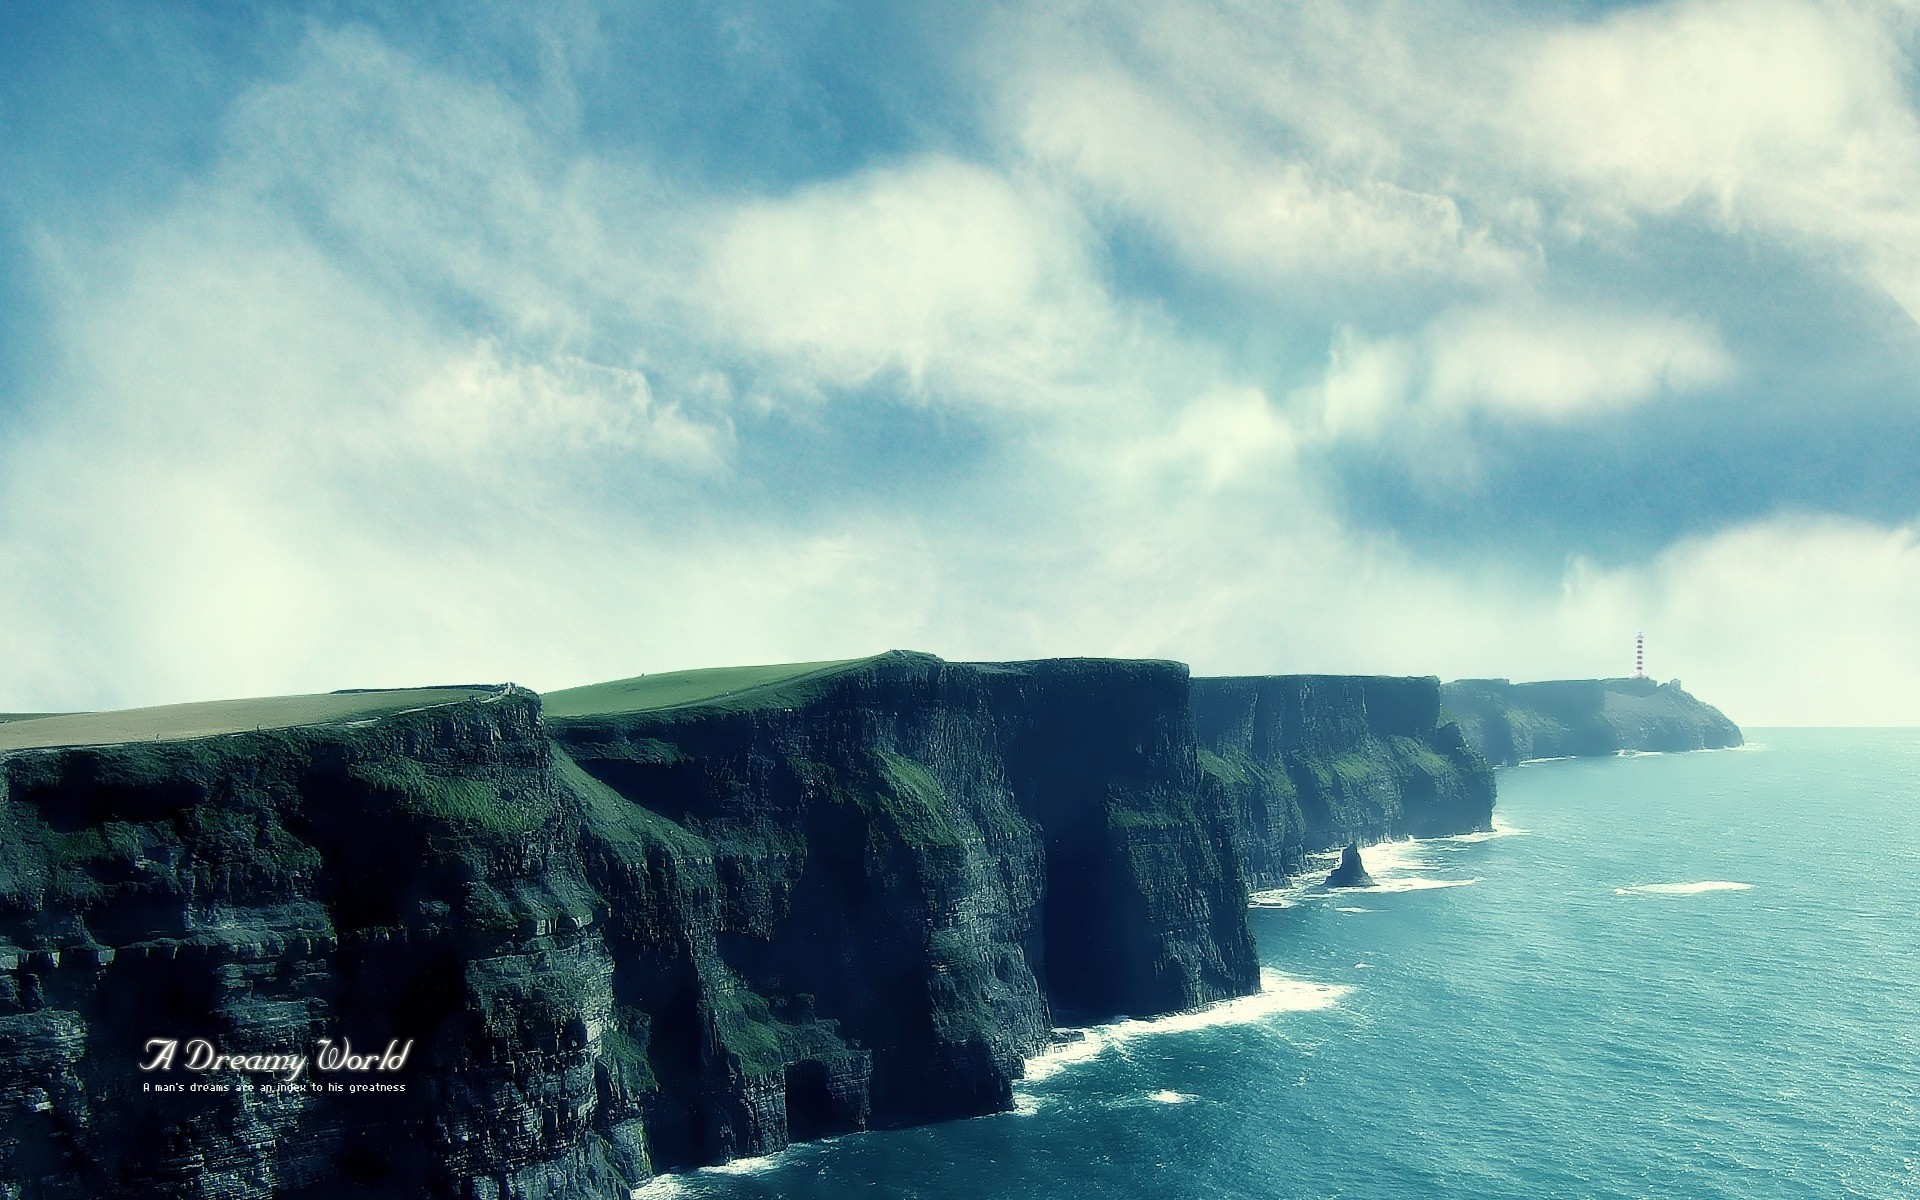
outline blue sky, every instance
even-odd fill
[[[1920,119],[1913,62],[1920,8],[1909,2],[1406,3],[997,5],[755,4],[475,6],[456,16],[381,4],[0,6],[0,709],[67,708],[371,685],[508,677],[540,688],[689,665],[834,657],[908,646],[963,659],[1097,653],[1182,658],[1203,672],[1336,671],[1535,677],[1621,673],[1641,628],[1651,664],[1747,723],[1920,723]]]

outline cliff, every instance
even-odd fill
[[[18,1197],[454,1194],[604,1193],[643,1165],[644,1061],[615,1052],[629,1043],[606,984],[611,972],[580,850],[584,806],[557,771],[530,693],[494,691],[320,725],[93,746],[16,750],[0,760],[0,1176]],[[369,1095],[273,1089],[274,1077],[143,1073],[151,1039],[206,1039],[228,1052],[295,1053],[343,1036],[363,1049],[413,1039],[404,1091]],[[245,1090],[149,1092],[155,1082],[231,1085],[244,1078],[261,1086]]]
[[[1744,744],[1740,729],[1717,709],[1689,695],[1676,681],[1658,685],[1651,679],[1613,679],[1512,683],[1504,679],[1462,680],[1443,685],[1442,698],[1448,713],[1459,725],[1470,743],[1490,761],[1503,766],[1537,758],[1606,755],[1624,751],[1676,751],[1726,748]]]
[[[1491,769],[1452,722],[1443,719],[1437,678],[1271,676],[1195,678],[1192,689],[1192,712],[1203,764],[1234,813],[1243,873],[1253,888],[1273,887],[1303,870],[1305,854],[1406,836],[1440,836],[1490,828],[1495,792]]]
[[[514,688],[326,697],[7,723],[0,745],[0,1196],[13,1197],[619,1196],[657,1171],[772,1150],[795,1138],[1007,1108],[1021,1062],[1063,1017],[1169,1013],[1258,987],[1227,796],[1199,765],[1185,669],[1175,664],[1078,660],[975,666],[898,653],[849,662],[641,678],[540,698]],[[398,1090],[365,1093],[274,1087],[271,1075],[172,1073],[171,1080],[258,1086],[159,1093],[142,1067],[154,1038],[206,1039],[228,1053],[303,1053],[326,1038],[373,1050],[413,1040]],[[375,1080],[312,1068],[301,1081]]]
[[[738,1054],[742,1036],[784,1047],[795,1035],[780,1013],[799,1010],[828,1020],[862,1058],[860,1073],[875,1123],[924,1120],[1007,1108],[1021,1059],[1045,1043],[1055,1014],[1167,1013],[1256,989],[1258,976],[1225,812],[1202,786],[1187,711],[1187,672],[1175,664],[1072,660],[998,666],[949,664],[925,655],[892,654],[748,691],[665,708],[634,707],[634,699],[555,696],[554,741],[600,788],[603,808],[684,831],[706,847],[696,871],[714,895],[712,914],[691,925],[713,932],[667,961],[647,949],[673,920],[613,923],[617,989],[628,989],[677,1030],[707,1026],[712,1047],[657,1063],[669,1092],[652,1137],[661,1161],[677,1166],[781,1145],[797,1119],[812,1133],[854,1127],[796,1088],[794,1053]],[[618,913],[653,913],[656,890],[630,843],[595,830],[595,883]],[[750,1122],[727,1121],[708,1100],[729,1070],[771,1098]],[[717,1011],[706,996],[717,979],[766,1002],[771,1018],[744,1020]]]

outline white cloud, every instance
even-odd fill
[[[384,431],[411,451],[445,460],[508,459],[524,456],[591,455],[633,451],[650,460],[709,472],[722,466],[732,431],[725,419],[704,421],[689,418],[678,406],[659,402],[642,370],[600,364],[562,353],[542,362],[507,356],[496,342],[484,338],[463,352],[451,350],[436,373],[403,399],[398,428]]]
[[[1446,426],[1477,412],[1505,421],[1561,422],[1611,412],[1724,384],[1734,375],[1734,365],[1715,330],[1695,317],[1640,313],[1588,312],[1521,306],[1443,312],[1414,336],[1368,340],[1348,331],[1335,342],[1325,379],[1302,399],[1319,410],[1321,427],[1331,438],[1377,438],[1387,434],[1427,439],[1446,435]]]
[[[791,195],[743,203],[711,215],[716,231],[703,250],[704,268],[689,284],[710,305],[717,328],[741,350],[782,361],[814,385],[861,385],[883,375],[898,378],[915,394],[925,395],[930,383],[968,399],[1019,403],[1043,399],[1062,375],[1071,374],[1099,342],[1121,335],[1091,274],[1079,228],[1068,214],[995,172],[949,159],[930,158],[811,186]]]
[[[1501,131],[1542,186],[1559,187],[1600,215],[1676,217],[1794,248],[1816,263],[1871,278],[1913,315],[1920,310],[1920,124],[1912,105],[1912,20],[1883,6],[1791,0],[1676,0],[1613,13],[1597,22],[1541,30],[1513,41]]]
[[[1095,203],[1142,221],[1166,237],[1188,261],[1215,273],[1267,286],[1367,282],[1412,275],[1478,283],[1509,279],[1523,266],[1523,256],[1465,220],[1454,199],[1442,193],[1410,188],[1376,172],[1347,170],[1271,143],[1270,129],[1235,124],[1165,88],[1156,91],[1112,66],[1067,73],[1046,62],[1014,84],[1018,142],[1034,161],[1069,178],[1090,192]]]
[[[1205,487],[1217,489],[1251,472],[1284,471],[1292,467],[1298,437],[1291,424],[1265,394],[1256,389],[1240,388],[1200,396],[1182,408],[1169,435],[1141,447],[1149,457],[1193,466]]]
[[[1658,395],[1690,391],[1724,382],[1732,372],[1732,363],[1714,331],[1696,318],[1581,314],[1497,313],[1482,311],[1452,315],[1429,329],[1432,359],[1430,394],[1435,403],[1454,410],[1483,408],[1494,413],[1552,419],[1631,406]]]
[[[1552,170],[1621,188],[1640,207],[1668,207],[1703,197],[1731,215],[1743,204],[1792,204],[1863,199],[1887,184],[1886,170],[1904,173],[1914,156],[1916,128],[1903,91],[1900,53],[1884,27],[1857,9],[1789,0],[1687,0],[1628,9],[1593,24],[1548,29],[1526,44],[1515,82],[1515,121],[1528,135],[1527,145]]]
[[[1786,240],[1819,258],[1866,271],[1912,312],[1920,312],[1920,123],[1911,106],[1910,23],[1874,6],[1789,0],[1683,0],[1628,9],[1591,24],[1546,29],[1513,45],[1507,122],[1530,166],[1600,205],[1635,214],[1694,213],[1723,228]]]
[[[1635,223],[1653,217],[1791,248],[1821,269],[1862,273],[1920,314],[1920,124],[1911,97],[1913,6],[1812,0],[1669,0],[1620,8],[1594,19],[1492,12],[1462,3],[1356,5],[1310,2],[1280,6],[1093,5],[1023,17],[1010,34],[1012,67],[992,72],[1009,137],[1035,160],[1082,182],[1099,205],[1156,228],[1191,266],[1340,301],[1357,286],[1388,287],[1438,281],[1464,288],[1538,287],[1568,248],[1595,239],[1630,242]]]

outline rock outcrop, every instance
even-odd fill
[[[1326,888],[1355,888],[1373,886],[1374,881],[1366,870],[1358,844],[1350,842],[1342,851],[1339,862],[1324,881]]]
[[[1444,684],[1441,698],[1450,717],[1458,723],[1469,742],[1492,763],[1504,766],[1539,758],[1610,755],[1621,751],[1677,751],[1726,748],[1744,744],[1740,729],[1720,711],[1685,692],[1677,681],[1657,685],[1652,679],[1619,678],[1512,683],[1503,679],[1470,679]]]
[[[1234,814],[1243,872],[1253,888],[1273,887],[1302,872],[1307,854],[1405,836],[1442,836],[1491,828],[1495,786],[1490,767],[1441,713],[1439,680],[1430,677],[1270,676],[1195,678],[1192,689],[1193,714],[1203,762]]]
[[[1258,980],[1230,800],[1196,753],[1186,669],[1176,664],[1085,660],[970,666],[901,653],[715,686],[590,689],[543,717],[539,698],[517,689],[335,724],[0,754],[0,1197],[619,1197],[657,1171],[773,1150],[796,1138],[1008,1108],[1021,1062],[1063,1017],[1167,1013],[1255,990]],[[269,1075],[172,1073],[171,1081],[254,1086],[160,1093],[141,1066],[153,1039],[203,1039],[230,1053],[305,1053],[327,1038],[369,1049],[414,1042],[396,1090],[366,1093],[275,1087]],[[310,1069],[303,1082],[380,1080]]]

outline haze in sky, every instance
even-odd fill
[[[1203,673],[1364,672],[1529,678],[1626,674],[1641,629],[1652,675],[1675,677],[1743,723],[1920,724],[1920,127],[1914,66],[1920,7],[1906,0],[1586,3],[1115,3],[907,6],[783,2],[501,6],[150,4],[0,7],[0,710],[94,707],[276,692],[510,679],[539,689],[691,665],[838,658],[897,646],[981,659],[1087,654],[1181,658]]]

